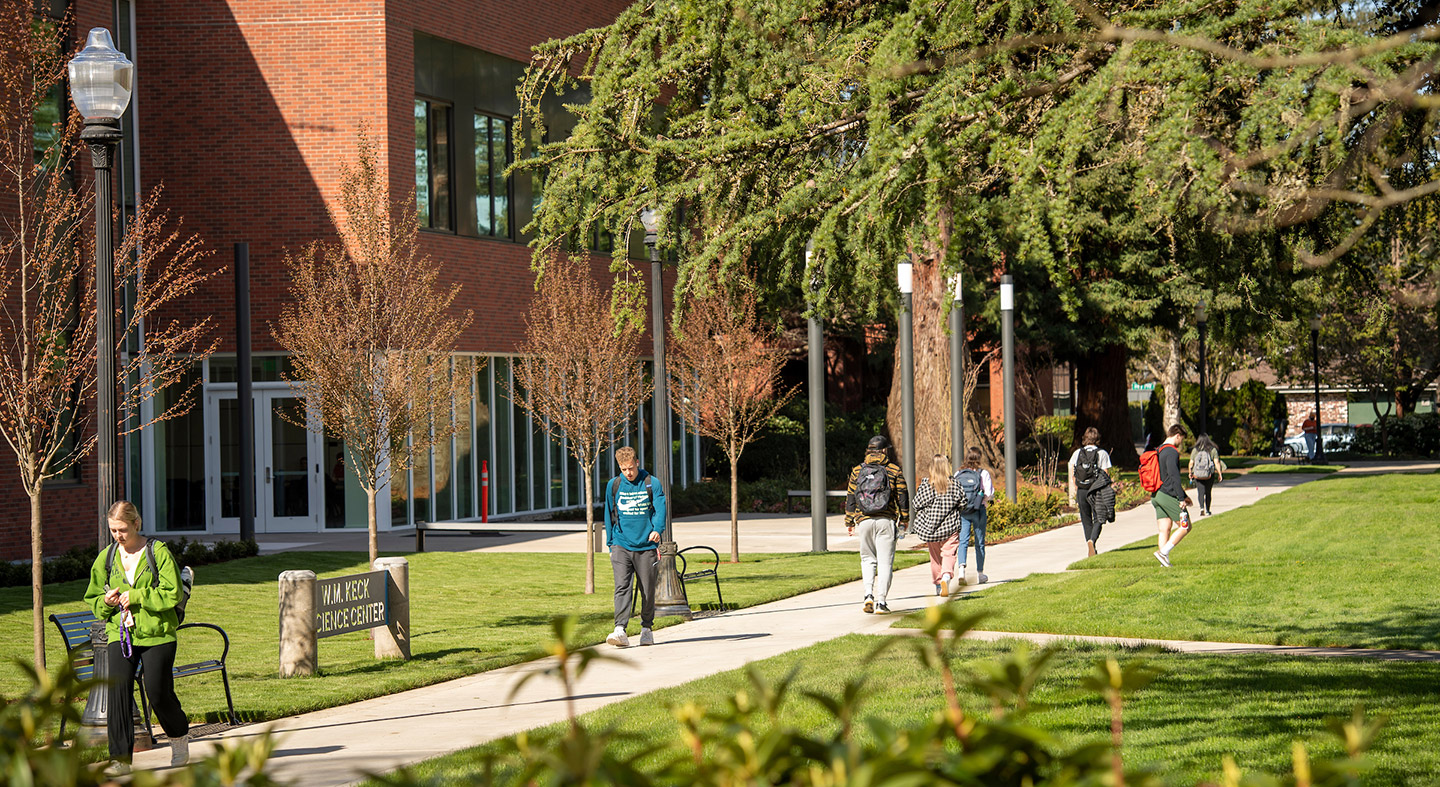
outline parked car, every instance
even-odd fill
[[[1356,432],[1355,425],[1344,423],[1328,423],[1322,425],[1320,431],[1323,450],[1327,452],[1337,452],[1349,450],[1353,444]],[[1286,437],[1282,449],[1282,455],[1286,457],[1298,457],[1307,455],[1307,447],[1303,433]]]

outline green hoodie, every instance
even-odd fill
[[[132,636],[135,645],[152,646],[176,640],[178,617],[175,608],[181,598],[179,566],[163,542],[154,541],[154,554],[159,576],[159,587],[152,587],[152,571],[149,559],[143,555],[136,570],[134,586],[127,583],[118,553],[113,561],[108,581],[109,587],[130,593],[130,607],[136,620]],[[107,621],[106,631],[110,642],[121,641],[119,607],[108,606],[104,600],[107,582],[105,566],[111,546],[100,552],[92,566],[85,601],[97,618]]]

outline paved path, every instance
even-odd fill
[[[228,731],[219,737],[231,739],[254,735],[269,727],[281,734],[270,769],[276,777],[309,787],[352,783],[368,771],[381,772],[563,719],[566,703],[551,680],[537,677],[511,698],[512,687],[520,676],[545,667],[543,662],[533,662],[375,699]],[[897,618],[860,612],[861,584],[854,582],[752,608],[738,610],[660,630],[655,647],[633,647],[623,653],[626,664],[602,663],[592,668],[570,699],[581,713],[652,690],[676,685],[851,633],[883,634]],[[1057,572],[1086,555],[1078,524],[988,548],[986,570],[991,582],[1003,582],[1037,572]],[[1214,509],[1218,514],[1321,476],[1276,474],[1230,480],[1218,487]],[[889,601],[897,614],[936,603],[927,565],[897,572]],[[1153,510],[1146,504],[1123,514],[1106,527],[1099,546],[1103,552],[1155,534]],[[781,531],[746,539],[744,549],[809,549],[809,517],[789,517]],[[136,755],[137,766],[152,768],[168,763],[169,751],[164,746]],[[716,527],[715,521],[677,523],[678,540],[685,544],[689,528]],[[841,530],[830,535],[831,549],[854,548]],[[208,738],[191,745],[196,756],[209,750]]]

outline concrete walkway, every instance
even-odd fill
[[[280,736],[270,771],[281,780],[314,787],[352,783],[368,772],[383,772],[565,718],[567,699],[581,713],[656,689],[673,686],[851,633],[882,634],[896,621],[896,615],[866,615],[860,610],[861,584],[854,582],[760,606],[700,619],[659,631],[655,647],[632,647],[622,653],[626,663],[602,662],[593,667],[570,698],[562,697],[553,680],[537,677],[512,697],[512,688],[521,675],[546,668],[547,662],[534,662],[327,710],[226,731],[219,737],[232,740],[273,728]],[[986,570],[992,583],[1063,570],[1086,553],[1078,524],[988,548]],[[1219,514],[1322,476],[1269,474],[1231,479],[1217,487],[1213,510]],[[764,526],[762,520],[746,521],[743,548],[752,552],[809,549],[809,518],[795,515]],[[889,600],[898,615],[936,602],[927,565],[897,572]],[[1156,534],[1152,508],[1146,504],[1121,514],[1104,531],[1099,548],[1106,551]],[[709,544],[728,544],[728,523],[703,518],[676,523],[681,545],[704,533]],[[136,756],[137,767],[156,768],[168,763],[169,749],[163,746]],[[854,549],[854,544],[832,520],[830,549]],[[211,738],[192,743],[192,753],[203,757]],[[509,549],[510,543],[474,546],[479,549]],[[725,539],[708,530],[722,525]],[[583,538],[579,533],[546,538]]]

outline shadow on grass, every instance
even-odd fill
[[[1440,610],[1405,604],[1382,616],[1357,619],[1329,619],[1320,625],[1310,626],[1298,622],[1272,625],[1268,644],[1309,646],[1433,650],[1440,650]],[[1201,618],[1196,621],[1207,626],[1232,627],[1236,625],[1235,621],[1221,618]]]

